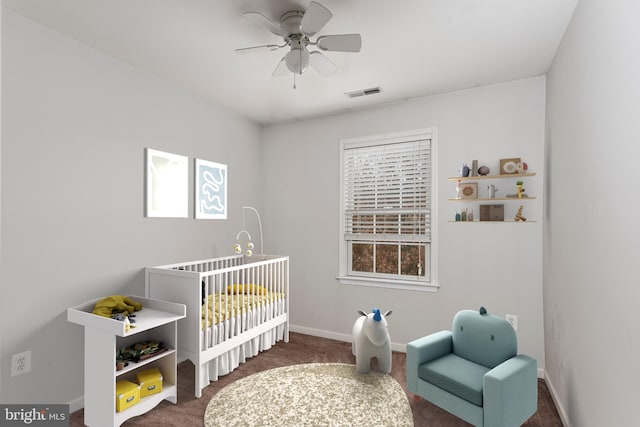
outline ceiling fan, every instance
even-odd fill
[[[264,50],[275,51],[282,48],[290,49],[279,62],[272,75],[276,77],[287,75],[289,71],[294,74],[303,74],[310,66],[322,76],[327,77],[337,71],[338,66],[324,55],[320,51],[360,52],[361,46],[361,34],[350,34],[328,35],[319,36],[314,42],[310,39],[323,28],[333,15],[329,10],[315,1],[311,1],[306,11],[295,10],[284,13],[277,23],[258,12],[248,12],[244,14],[245,17],[263,26],[272,33],[282,37],[284,41],[283,45],[271,44],[235,49],[237,53],[249,53]],[[320,50],[309,51],[308,48],[316,48]]]

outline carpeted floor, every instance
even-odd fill
[[[292,333],[288,344],[280,342],[270,349],[251,359],[230,374],[204,388],[202,397],[198,400],[194,395],[194,367],[189,361],[183,362],[178,366],[178,404],[174,405],[165,401],[146,414],[129,420],[122,425],[127,427],[140,426],[174,426],[178,427],[197,426],[204,426],[204,414],[207,406],[214,394],[230,383],[252,374],[274,368],[305,363],[344,363],[355,364],[355,358],[351,352],[351,344],[302,334]],[[412,395],[408,394],[415,427],[467,427],[470,425],[426,401],[415,402]],[[560,418],[544,381],[539,379],[538,388],[538,412],[523,425],[526,427],[563,427]],[[391,374],[406,391],[405,366],[405,354],[393,352],[393,369]],[[70,427],[83,426],[83,410],[71,414]]]

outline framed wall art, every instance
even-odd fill
[[[505,174],[518,174],[518,164],[522,162],[520,158],[508,158],[506,159],[500,159],[500,174],[504,175]]]
[[[195,161],[195,215],[196,219],[227,219],[227,166],[223,164],[197,159]]]
[[[147,148],[146,153],[146,206],[145,213],[147,217],[188,218],[189,190],[188,157]]]
[[[495,204],[491,205],[480,205],[480,221],[504,221],[504,204]]]
[[[472,183],[464,183],[460,184],[460,198],[465,199],[470,199],[477,198],[478,196],[478,184],[474,182]]]

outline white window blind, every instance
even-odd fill
[[[430,243],[431,237],[431,141],[426,139],[411,141],[366,145],[355,144],[351,146],[345,145],[344,150],[343,180],[344,202],[345,239],[349,241],[372,242],[381,242],[388,241],[399,242]]]

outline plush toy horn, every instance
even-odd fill
[[[376,308],[372,309],[372,311],[374,314],[373,320],[374,319],[376,321],[381,321],[382,317],[381,316],[380,310]]]

